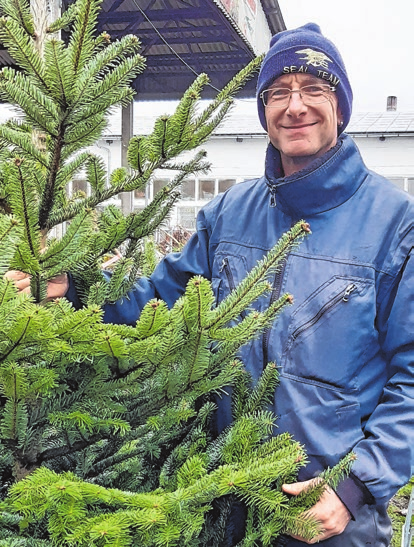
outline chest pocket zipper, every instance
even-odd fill
[[[228,285],[231,293],[235,290],[236,286],[234,279],[234,277],[230,267],[229,261],[227,257],[224,257],[219,272],[220,273],[224,272],[227,279]],[[246,310],[243,310],[240,315],[243,320],[247,315],[247,314]]]
[[[324,314],[342,301],[343,302],[348,302],[350,295],[356,290],[357,286],[353,283],[348,285],[348,286],[329,301],[310,319],[306,322],[298,327],[292,334],[291,337],[292,341],[295,341],[301,333],[308,329],[317,323]]]

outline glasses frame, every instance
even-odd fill
[[[259,95],[263,103],[266,108],[284,108],[288,106],[290,102],[293,93],[299,93],[300,97],[302,101],[305,105],[310,106],[323,103],[329,101],[328,91],[335,92],[337,87],[326,84],[309,84],[298,89],[293,90],[289,88],[280,87],[270,88],[262,91]],[[280,105],[266,105],[265,98],[265,93],[276,89],[281,89],[285,90],[289,92],[289,94],[286,98],[286,102]],[[304,89],[310,87],[314,87],[315,85],[321,87],[326,88],[326,93],[325,90],[319,98],[323,99],[317,102],[307,103],[302,94]]]

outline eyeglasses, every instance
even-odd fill
[[[313,105],[322,103],[329,100],[329,93],[336,91],[336,88],[327,84],[314,84],[304,86],[298,89],[292,90],[288,88],[280,88],[276,87],[271,89],[265,90],[260,93],[264,106],[271,108],[283,108],[288,106],[292,93],[299,93],[302,100],[305,105]]]

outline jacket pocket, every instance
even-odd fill
[[[281,433],[287,431],[293,434],[296,440],[305,445],[308,456],[314,461],[315,470],[321,470],[327,466],[333,466],[360,441],[364,438],[361,425],[360,414],[360,409],[356,393],[347,393],[343,390],[331,388],[322,383],[305,381],[282,371],[279,385],[276,390],[275,401],[275,409],[279,417],[277,424]]]
[[[306,299],[291,316],[287,342],[282,358],[282,365],[285,372],[307,381],[325,384],[330,387],[352,390],[357,388],[357,375],[359,368],[363,366],[365,354],[369,345],[377,342],[377,333],[375,329],[375,303],[374,286],[371,281],[363,278],[334,276]]]
[[[214,293],[216,296],[216,304],[223,300],[229,294],[235,290],[237,286],[244,278],[247,274],[247,269],[245,257],[225,252],[216,253],[213,269],[213,275],[212,284]],[[241,315],[243,319],[246,314],[245,310]]]

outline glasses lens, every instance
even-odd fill
[[[302,87],[300,91],[301,91],[302,98],[305,104],[319,104],[328,100],[328,94],[330,89],[329,85],[319,84],[321,85],[311,85]]]
[[[332,88],[327,84],[316,84],[305,86],[297,90],[291,90],[288,88],[275,88],[263,91],[262,93],[262,97],[264,105],[271,108],[282,108],[288,105],[292,93],[299,93],[304,103],[308,105],[319,104],[327,101],[329,97],[329,93]]]
[[[267,90],[263,92],[263,99],[265,106],[281,107],[288,103],[289,98],[290,94],[290,89],[286,88],[272,88],[274,89]]]

